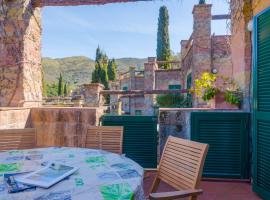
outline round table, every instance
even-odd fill
[[[25,150],[21,150],[9,151],[0,153],[0,200],[78,200],[128,200],[130,199],[141,200],[145,199],[143,191],[143,168],[129,158],[115,154],[100,150],[77,148],[59,147],[51,147],[49,148],[44,148]],[[12,194],[7,192],[7,187],[4,181],[4,174],[7,174],[33,171],[42,168],[42,166],[50,162],[60,162],[64,164],[80,167],[78,168],[80,169],[68,178],[47,189],[39,188],[38,187],[34,190],[26,191]]]

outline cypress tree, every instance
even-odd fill
[[[102,52],[99,46],[98,47],[96,50],[96,55],[95,62],[99,62],[97,61],[101,60],[102,56]]]
[[[63,81],[61,72],[59,77],[58,84],[58,96],[61,96],[63,93],[62,89],[63,85]]]
[[[159,11],[158,27],[157,40],[157,51],[156,49],[157,59],[159,61],[169,61],[171,57],[170,43],[169,36],[169,15],[168,10],[166,6],[162,6]],[[161,66],[165,69],[171,68],[170,67],[170,65],[168,64],[164,64]]]
[[[109,60],[108,65],[108,79],[112,81],[115,81],[116,79],[116,74],[117,66],[115,60],[116,59],[111,59],[113,60]]]
[[[108,67],[108,58],[106,54],[101,51],[99,47],[98,47],[96,51],[95,68],[95,69],[92,73],[92,83],[100,83],[104,85],[107,90],[108,88],[108,73],[107,75]]]
[[[107,67],[109,67],[104,63],[100,63],[100,84],[101,82],[104,86],[106,90],[107,89],[109,88],[108,79]]]
[[[64,95],[66,98],[67,94],[67,84],[65,82],[64,89]]]

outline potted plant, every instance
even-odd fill
[[[218,76],[214,74],[206,72],[202,73],[201,77],[195,80],[195,86],[192,90],[191,92],[195,93],[198,97],[202,98],[205,101],[209,103],[211,108],[222,109],[239,109],[239,108],[241,104],[242,97],[241,92],[234,80],[223,76]]]

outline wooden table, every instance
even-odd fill
[[[60,148],[56,147],[52,147],[48,148],[43,148],[27,150],[20,150],[4,152],[0,153],[0,200],[78,200],[128,200],[130,199],[141,200],[145,199],[143,191],[143,168],[133,161],[123,156],[100,150],[77,148],[70,148],[64,147]],[[79,167],[78,171],[67,179],[62,181],[48,189],[37,188],[34,190],[12,194],[8,193],[6,185],[3,176],[6,173],[14,173],[32,171],[39,169],[48,162],[59,162]]]

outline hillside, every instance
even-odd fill
[[[75,56],[77,57],[57,58],[55,59],[46,57],[42,59],[42,64],[44,72],[44,78],[47,83],[52,83],[56,81],[61,72],[65,81],[72,85],[75,84],[75,85],[80,84],[87,83],[91,82],[91,75],[95,65],[94,60],[87,57],[79,56]],[[130,66],[134,66],[139,69],[143,69],[143,65],[147,59],[127,58],[121,58],[116,60],[116,64],[117,62],[119,72],[123,72],[128,71]]]

